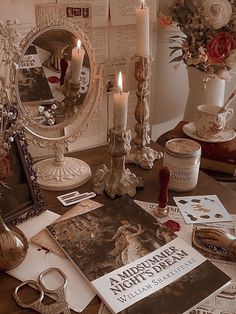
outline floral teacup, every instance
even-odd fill
[[[198,105],[195,120],[196,132],[199,137],[207,139],[213,138],[217,136],[224,129],[227,122],[230,121],[233,116],[233,109],[231,108],[222,110],[222,108],[217,106],[211,105],[206,105],[204,104],[199,106]]]

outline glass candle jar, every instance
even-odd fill
[[[170,175],[169,190],[183,192],[192,190],[196,187],[198,179],[199,168],[200,164],[201,148],[200,144],[195,141],[187,139],[182,138],[170,139],[167,143],[166,143],[163,162],[163,166],[167,166],[170,170],[171,174]]]

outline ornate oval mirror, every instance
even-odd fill
[[[92,47],[88,38],[80,28],[73,24],[63,21],[53,22],[48,25],[33,29],[24,39],[21,43],[21,53],[18,64],[18,69],[16,77],[16,94],[25,127],[33,136],[33,142],[43,147],[53,148],[56,157],[38,162],[35,166],[40,186],[45,189],[56,190],[63,190],[73,188],[84,183],[90,178],[91,174],[89,166],[81,160],[69,157],[64,157],[63,152],[68,143],[75,141],[85,130],[96,113],[97,106],[102,96],[102,90],[103,86],[101,76],[102,69],[97,68]]]

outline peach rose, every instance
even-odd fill
[[[172,20],[171,17],[162,15],[160,15],[159,20],[159,25],[163,27],[166,26],[168,26],[172,24]]]
[[[233,35],[229,33],[225,32],[220,32],[222,33],[219,33],[214,37],[210,40],[207,46],[207,52],[209,60],[212,64],[221,63],[222,63],[226,60],[229,55],[231,50],[234,48],[235,42]]]

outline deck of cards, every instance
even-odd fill
[[[216,195],[205,195],[201,196],[190,196],[174,197],[174,200],[180,211],[181,212],[186,223],[192,223],[190,224],[197,223],[215,222],[228,221],[232,221],[231,217],[219,199]]]

